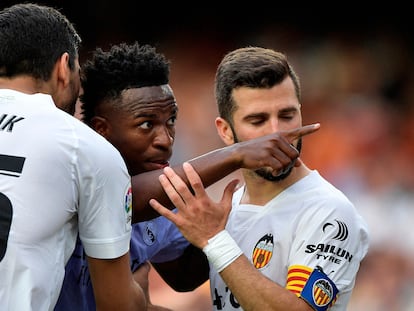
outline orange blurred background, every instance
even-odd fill
[[[362,264],[348,311],[414,311],[414,262],[411,258],[414,254],[414,83],[414,30],[409,9],[397,3],[377,4],[361,9],[357,2],[336,3],[334,8],[316,4],[284,6],[278,4],[254,3],[244,8],[240,3],[226,9],[213,2],[190,3],[186,6],[175,3],[143,4],[137,1],[88,1],[41,1],[61,9],[76,26],[84,41],[81,60],[90,56],[89,52],[97,46],[104,47],[124,41],[153,44],[171,60],[171,81],[179,106],[176,140],[172,162],[178,163],[223,146],[216,133],[214,122],[217,112],[213,95],[213,85],[215,69],[224,54],[234,48],[250,45],[260,45],[285,52],[301,78],[303,93],[302,109],[305,123],[321,122],[321,130],[304,138],[302,159],[311,167],[318,170],[330,181],[348,195],[369,224],[372,239],[370,251]],[[151,270],[150,281],[152,301],[179,311],[211,311],[208,283],[192,293],[175,293]],[[220,198],[223,187],[232,177],[239,176],[237,172],[207,189],[214,198]],[[16,1],[1,0],[1,8]]]

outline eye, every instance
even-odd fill
[[[279,115],[279,119],[288,120],[288,121],[291,120],[295,117],[295,113],[291,112],[289,113],[284,113]]]
[[[168,126],[175,126],[177,118],[178,117],[174,116],[170,118],[167,122]]]
[[[260,125],[264,123],[264,120],[255,120],[250,123],[253,125]]]
[[[145,129],[151,129],[153,126],[152,122],[148,121],[146,121],[140,124],[139,125],[140,128]]]
[[[250,118],[249,123],[253,125],[257,125],[257,126],[262,124],[266,122],[267,119],[260,117],[253,117],[255,118]]]

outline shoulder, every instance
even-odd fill
[[[92,161],[91,165],[102,165],[111,166],[113,161],[119,164],[123,165],[123,160],[118,150],[108,141],[105,138],[83,123],[75,118],[73,118],[70,121],[73,127],[73,133],[74,137],[77,142],[78,152],[79,156],[82,159]]]
[[[302,203],[303,213],[301,213],[301,217],[307,221],[312,218],[315,221],[324,222],[336,219],[344,222],[352,226],[356,226],[365,228],[366,224],[352,201],[339,189],[333,185],[319,174],[317,171],[313,171],[309,177],[308,185],[303,188],[306,194],[302,199]]]
[[[108,183],[107,176],[111,176],[116,180],[129,180],[129,175],[124,161],[119,151],[108,141],[102,136],[81,121],[61,110],[59,122],[65,123],[57,133],[57,139],[62,145],[62,151],[65,152],[74,169],[74,173],[78,178],[84,182],[91,180],[95,180],[102,179],[102,182]]]
[[[303,192],[303,197],[306,202],[312,202],[312,205],[331,205],[332,207],[339,206],[343,206],[351,209],[352,210],[354,206],[350,200],[340,189],[336,187],[331,183],[323,177],[315,170],[310,173],[302,182],[300,192]]]

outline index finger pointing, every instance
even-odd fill
[[[320,123],[316,123],[314,124],[303,126],[302,127],[287,131],[284,132],[285,137],[290,141],[294,140],[303,136],[316,132],[320,127]]]

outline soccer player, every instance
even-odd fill
[[[125,163],[116,148],[100,135],[72,116],[80,89],[78,50],[81,40],[71,23],[57,10],[50,7],[27,3],[14,5],[0,11],[0,280],[0,305],[2,310],[28,311],[53,310],[62,285],[66,263],[73,252],[78,233],[84,247],[96,301],[97,310],[146,310],[146,301],[143,290],[134,280],[129,265],[129,249],[131,233],[131,183]]]
[[[129,174],[133,176],[133,196],[138,198],[155,195],[157,189],[163,193],[158,177],[169,163],[175,136],[175,129],[178,112],[178,105],[169,81],[169,63],[163,54],[157,52],[154,47],[136,43],[130,44],[123,43],[113,46],[107,51],[97,48],[90,59],[82,67],[82,79],[81,112],[83,121],[108,140],[119,150],[127,165]],[[138,269],[148,269],[141,266],[149,261],[173,288],[179,291],[189,291],[188,285],[174,267],[197,258],[201,261],[200,265],[207,264],[206,257],[199,249],[189,244],[173,223],[162,216],[150,220],[133,224],[133,228],[130,251],[131,257],[131,270],[138,276]],[[251,141],[246,144],[237,144],[230,148],[220,149],[194,160],[195,165],[199,165],[201,174],[213,182],[225,176],[227,172],[243,166],[260,167],[260,158],[269,163],[274,160],[277,167],[291,163],[296,155],[296,150],[282,137],[275,135],[259,141]],[[56,310],[95,310],[92,287],[82,245],[80,240],[66,268],[66,276]],[[193,271],[186,271],[194,276],[191,280],[201,286],[209,274],[199,274],[196,264]],[[279,150],[278,143],[291,153],[291,158]],[[148,296],[148,308],[166,310],[161,307],[152,305]],[[134,213],[142,213],[135,204]],[[303,129],[293,133],[299,134]]]
[[[367,225],[347,197],[319,174],[317,170],[310,169],[301,161],[301,165],[294,166],[276,175],[269,168],[253,169],[243,169],[244,184],[234,192],[237,181],[230,182],[224,192],[222,200],[216,203],[209,198],[198,175],[189,163],[185,163],[183,167],[190,182],[191,190],[171,168],[165,168],[160,180],[179,213],[173,213],[154,200],[149,201],[155,210],[174,222],[189,242],[203,250],[208,258],[213,310],[298,310],[305,311],[346,310],[355,282],[360,263],[367,253],[369,244]],[[279,131],[300,127],[302,123],[299,79],[285,55],[274,50],[258,47],[246,47],[229,52],[222,60],[217,69],[215,85],[216,99],[220,116],[216,118],[216,127],[221,138],[228,145],[253,139]],[[292,143],[301,152],[302,141],[300,137]]]

